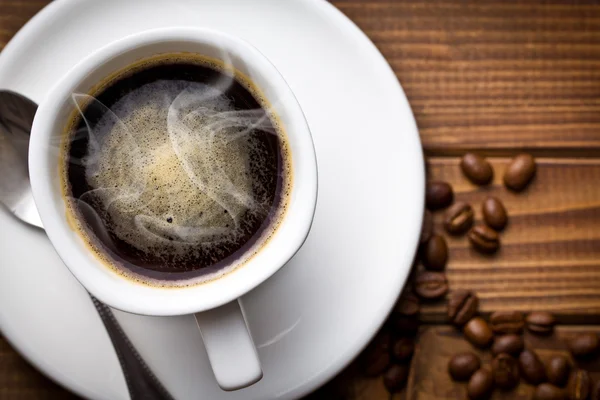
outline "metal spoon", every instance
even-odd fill
[[[30,133],[37,106],[34,102],[21,95],[13,92],[0,90],[0,203],[4,204],[17,218],[29,224],[44,229],[33,199],[29,178],[28,167],[28,152]],[[95,306],[106,328],[120,362],[130,395],[132,400],[143,399],[155,400],[166,399],[172,399],[172,397],[154,375],[133,346],[119,325],[109,307],[90,295]]]
[[[30,132],[37,107],[35,103],[25,97],[9,91],[0,91],[0,200],[16,217],[29,224],[43,229],[42,223],[34,203],[29,179],[28,166],[28,153]]]

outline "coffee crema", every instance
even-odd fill
[[[248,77],[219,61],[188,53],[159,55],[136,63],[113,75],[86,94],[72,94],[76,109],[65,131],[61,151],[61,176],[68,217],[72,226],[99,259],[116,272],[138,282],[154,286],[188,286],[217,278],[243,264],[259,251],[276,231],[286,211],[292,186],[291,156],[285,132],[264,96]]]

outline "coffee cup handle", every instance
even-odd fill
[[[257,351],[247,326],[239,301],[238,299],[220,307],[195,314],[196,321],[198,326],[217,382],[224,391],[231,391],[241,389],[251,385],[259,381],[263,375]]]

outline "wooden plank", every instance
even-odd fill
[[[571,2],[487,2],[442,1],[430,2],[408,1],[379,1],[367,2],[338,0],[333,2],[370,36],[393,67],[406,92],[416,117],[426,153],[430,155],[459,155],[466,149],[478,149],[489,154],[503,155],[510,154],[513,148],[525,148],[539,155],[600,157],[600,7],[593,1]]]
[[[467,351],[473,351],[481,356],[483,366],[489,368],[492,358],[489,351],[481,351],[473,348],[467,341],[463,339],[462,334],[452,327],[442,326],[426,328],[420,335],[412,365],[408,384],[406,390],[406,400],[415,400],[445,399],[460,400],[466,399],[466,385],[462,383],[456,383],[451,380],[447,372],[447,364],[451,357],[458,352]],[[579,332],[600,332],[600,328],[570,326],[559,328],[556,334],[548,338],[536,337],[527,333],[525,335],[526,346],[537,353],[543,362],[547,362],[552,356],[560,354],[570,356],[564,345],[564,340]],[[513,391],[505,392],[495,390],[491,400],[527,400],[531,399],[534,388],[523,382]],[[594,361],[578,365],[589,371],[594,382],[600,378],[600,362]]]
[[[430,158],[428,164],[429,177],[450,182],[454,186],[456,200],[465,200],[475,208],[477,222],[481,221],[481,202],[489,195],[494,195],[503,201],[509,213],[509,224],[501,235],[502,247],[495,256],[484,256],[473,250],[465,236],[459,237],[446,236],[450,249],[447,273],[451,289],[470,289],[475,291],[481,299],[481,309],[485,313],[497,310],[547,310],[556,312],[563,323],[600,323],[600,186],[600,160],[538,159],[538,171],[535,179],[525,192],[518,194],[508,191],[502,184],[503,169],[509,159],[491,158],[495,173],[494,183],[487,187],[478,187],[470,183],[460,171],[458,158]],[[422,320],[429,322],[445,322],[445,304],[439,302],[425,305],[422,310]],[[444,233],[442,225],[444,211],[435,213],[435,230]]]

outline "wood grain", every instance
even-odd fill
[[[492,194],[504,200],[510,215],[510,225],[502,235],[503,249],[496,257],[486,258],[472,251],[464,238],[451,238],[448,275],[452,289],[469,288],[477,291],[484,314],[500,309],[548,309],[556,311],[562,324],[600,324],[600,102],[600,0],[505,0],[332,0],[334,4],[363,29],[387,58],[402,84],[415,114],[428,160],[429,178],[452,182],[458,198],[472,202],[479,214],[479,204],[486,195]],[[368,379],[361,376],[356,365],[351,366],[332,382],[311,396],[310,400],[331,399],[370,400],[396,399],[464,399],[464,389],[449,382],[443,372],[449,353],[467,345],[447,326],[430,326],[421,337],[407,393],[388,396],[380,378]],[[0,399],[68,399],[73,397],[33,369],[0,336]],[[508,192],[499,184],[506,158],[524,149],[539,156],[539,173],[534,183],[525,193],[518,195]],[[0,0],[0,50],[27,20],[50,0]],[[495,183],[487,188],[476,188],[463,178],[458,168],[458,157],[471,148],[491,157],[496,173]],[[421,318],[424,322],[443,324],[445,308],[443,301],[423,306]],[[522,386],[517,396],[503,398],[527,398],[530,389]],[[553,352],[553,344],[539,344],[545,353]],[[442,215],[435,216],[439,231]],[[598,379],[599,368],[592,366]],[[584,329],[568,327],[564,331]]]
[[[504,1],[363,1],[342,0],[333,2],[371,37],[394,69],[405,90],[417,119],[425,151],[430,155],[457,155],[468,149],[476,149],[489,154],[511,154],[514,148],[527,149],[538,155],[561,156],[572,155],[592,157],[600,156],[600,8],[597,1],[564,2]]]

